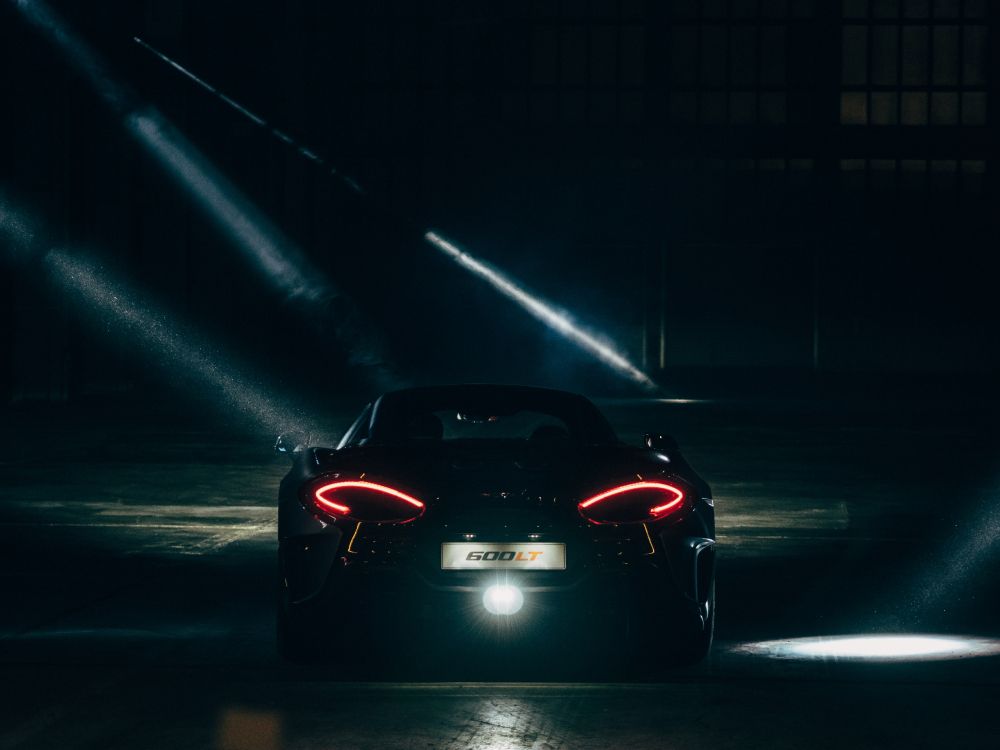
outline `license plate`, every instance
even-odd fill
[[[566,545],[562,543],[496,543],[464,542],[462,543],[443,543],[441,551],[441,568],[447,570],[523,569],[530,570],[566,570]]]

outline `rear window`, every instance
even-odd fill
[[[571,438],[571,431],[565,421],[553,415],[535,411],[525,410],[505,415],[472,415],[454,410],[440,410],[432,413],[435,419],[440,420],[442,427],[442,440],[453,440],[487,439],[492,440],[526,440],[545,435],[555,438],[563,437],[567,439]]]
[[[594,405],[581,396],[555,391],[476,387],[417,389],[386,394],[374,406],[370,431],[365,442],[369,444],[387,444],[416,441],[525,440],[552,441],[572,441],[582,445],[615,442],[613,430]]]

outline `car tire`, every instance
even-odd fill
[[[293,605],[279,599],[276,611],[276,645],[279,656],[287,661],[299,664],[308,664],[317,660],[313,649],[315,629],[311,611],[302,605]],[[283,600],[288,597],[279,595]]]
[[[715,614],[715,594],[713,586],[708,599],[708,619],[689,614],[679,618],[676,610],[669,608],[662,609],[658,608],[638,607],[629,614],[628,636],[631,646],[633,674],[641,678],[655,679],[679,667],[693,666],[704,660],[710,651],[714,636]]]
[[[678,640],[678,646],[675,652],[676,658],[674,663],[678,666],[692,666],[704,660],[708,655],[711,649],[714,637],[715,623],[715,588],[713,583],[708,600],[708,617],[703,621],[700,617],[686,633],[682,633]]]
[[[299,664],[309,664],[318,660],[315,648],[317,628],[317,614],[313,605],[309,602],[299,603],[292,603],[279,560],[276,578],[276,594],[275,625],[276,647],[279,656],[286,661]]]

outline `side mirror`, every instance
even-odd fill
[[[678,446],[674,438],[668,435],[657,433],[646,433],[643,440],[645,446],[650,450],[660,453],[668,454],[678,450]]]
[[[303,449],[306,445],[308,438],[300,434],[292,433],[284,433],[279,435],[274,445],[274,452],[279,455],[284,455],[290,457],[294,453]]]

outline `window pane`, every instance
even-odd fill
[[[960,0],[934,0],[934,13],[936,18],[949,18],[958,17],[960,5]]]
[[[697,120],[697,100],[695,94],[688,92],[673,92],[670,98],[670,118],[672,122],[679,124],[695,124]]]
[[[616,72],[617,62],[616,58],[617,36],[617,29],[610,27],[596,27],[591,30],[590,69],[590,75],[592,84],[600,86],[611,86],[616,82]]]
[[[983,191],[986,168],[986,161],[978,160],[966,160],[961,163],[962,183],[963,192],[972,193],[980,193]]]
[[[701,61],[702,83],[711,86],[722,86],[725,81],[726,59],[726,35],[724,27],[702,27],[702,40]]]
[[[924,188],[926,183],[926,162],[923,160],[915,160],[903,159],[901,163],[900,186],[907,189],[918,190]]]
[[[549,123],[555,120],[555,99],[551,90],[533,92],[531,98],[531,103],[530,118],[533,123]]]
[[[927,122],[927,108],[928,98],[926,92],[904,92],[902,95],[901,118],[902,125],[925,125]]]
[[[629,19],[641,19],[645,14],[644,4],[643,0],[622,0],[622,17]]]
[[[562,91],[560,97],[560,117],[563,122],[580,123],[585,122],[586,116],[587,97],[584,91],[571,89]]]
[[[753,85],[756,81],[757,55],[756,27],[748,26],[739,26],[731,28],[730,51],[730,82],[737,86],[744,86]]]
[[[981,126],[986,125],[987,119],[986,92],[968,92],[962,94],[962,121],[964,125]]]
[[[517,92],[508,92],[503,95],[501,104],[503,121],[511,123],[523,124],[527,117],[527,98],[523,93]]]
[[[867,26],[845,26],[843,30],[842,45],[842,80],[844,84],[855,85],[864,84],[867,80]]]
[[[558,3],[554,0],[544,0],[532,4],[535,15],[543,18],[558,16]]]
[[[867,98],[865,92],[844,92],[841,97],[841,123],[847,125],[862,125],[867,124]]]
[[[929,0],[904,0],[903,16],[907,18],[928,18],[930,6]]]
[[[765,18],[784,18],[787,13],[786,0],[762,0],[761,14]]]
[[[865,159],[843,159],[840,161],[841,183],[845,188],[855,190],[860,190],[864,188],[865,180]]]
[[[702,12],[706,18],[720,18],[725,16],[726,10],[726,0],[701,0]]]
[[[557,47],[555,31],[547,27],[538,27],[533,31],[532,81],[537,84],[550,85],[555,83],[558,60],[557,55]]]
[[[587,50],[586,29],[582,27],[570,27],[563,30],[560,48],[560,52],[562,60],[561,68],[562,84],[572,86],[581,86],[586,84]]]
[[[699,121],[705,124],[724,124],[726,121],[726,104],[727,98],[725,94],[713,92],[706,92],[701,95],[701,109]]]
[[[695,84],[697,80],[697,28],[692,26],[677,26],[672,29],[671,36],[671,78],[674,84],[682,86]]]
[[[785,95],[781,93],[766,92],[761,94],[759,105],[760,108],[759,119],[762,124],[775,125],[783,124],[786,120],[786,106]]]
[[[590,122],[605,124],[615,121],[616,117],[616,94],[612,91],[602,90],[592,91],[590,98]]]
[[[808,18],[815,16],[816,4],[816,0],[790,0],[791,16],[799,18]]]
[[[899,4],[898,0],[873,0],[872,14],[874,18],[886,19],[898,17],[899,11]]]
[[[863,18],[867,16],[868,0],[843,0],[842,7],[842,13],[845,18]]]
[[[742,124],[740,125],[753,124],[756,120],[756,96],[754,92],[735,92],[730,95],[730,121],[734,124]]]
[[[958,85],[958,50],[959,28],[955,26],[936,26],[933,31],[933,69],[932,80],[935,85]]]
[[[927,80],[928,58],[928,26],[904,26],[902,31],[903,53],[903,84],[916,85],[925,84]]]
[[[763,26],[761,33],[761,84],[765,86],[779,86],[785,83],[785,53],[786,47],[785,26]]]
[[[898,101],[896,93],[882,92],[876,92],[871,94],[871,118],[872,124],[879,125],[894,125],[898,123]]]
[[[931,98],[931,123],[937,125],[950,125],[957,124],[958,120],[958,94],[955,92],[934,92]]]
[[[870,161],[870,182],[873,190],[890,191],[895,188],[896,176],[896,165],[895,160],[887,159],[874,159]]]
[[[880,85],[895,85],[898,81],[897,61],[898,47],[898,31],[896,26],[872,26],[872,75],[873,83]]]
[[[642,122],[645,108],[643,93],[636,91],[626,91],[620,95],[620,120],[625,123],[630,124],[638,124]]]
[[[953,191],[957,185],[957,162],[953,160],[932,160],[930,166],[932,188],[943,191]]]
[[[964,31],[963,82],[963,86],[980,86],[985,85],[986,79],[987,51],[987,30],[985,26],[965,26]]]
[[[604,19],[615,18],[617,15],[617,7],[618,3],[614,0],[592,0],[591,5],[591,17]],[[579,4],[570,0],[564,0],[562,9],[564,17],[580,16]]]
[[[690,18],[697,18],[700,3],[696,0],[673,0],[672,5],[673,14],[677,17]]]
[[[964,13],[967,18],[984,18],[987,14],[987,6],[988,0],[965,0]]]
[[[621,29],[621,61],[620,80],[623,85],[630,86],[641,86],[644,79],[644,47],[645,43],[644,28],[636,26],[626,26]]]

